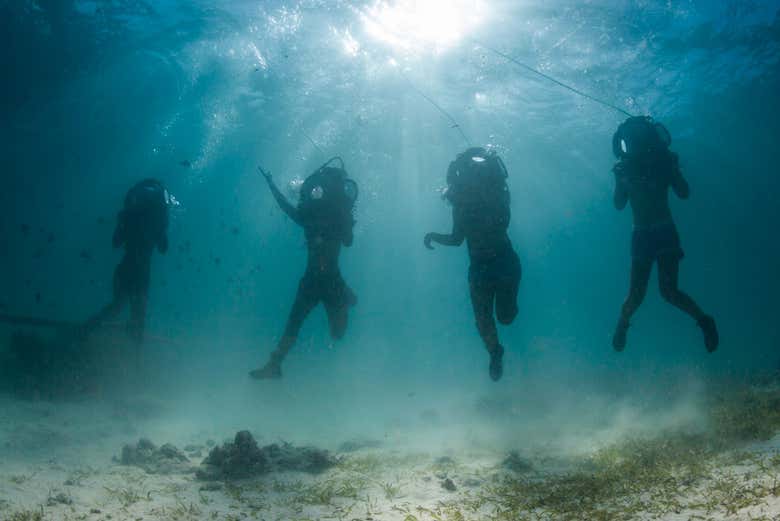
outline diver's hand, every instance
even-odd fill
[[[272,180],[272,176],[270,171],[265,171],[262,167],[258,165],[258,169],[259,173],[263,176],[268,183],[271,183]]]
[[[434,233],[429,233],[425,235],[424,240],[424,244],[427,249],[432,250],[434,249],[431,243],[432,243]]]

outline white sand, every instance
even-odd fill
[[[387,437],[381,448],[363,449],[343,455],[343,464],[318,476],[283,472],[206,491],[193,474],[151,475],[137,468],[120,465],[112,461],[124,444],[145,436],[159,445],[170,441],[181,448],[187,444],[204,445],[210,437],[220,442],[233,434],[200,429],[186,433],[177,422],[167,423],[164,406],[153,417],[141,419],[109,401],[78,404],[31,403],[2,399],[0,413],[0,519],[12,519],[25,511],[43,514],[41,519],[64,520],[170,520],[207,519],[228,520],[251,519],[278,520],[334,519],[353,520],[450,520],[507,519],[493,517],[495,506],[488,500],[477,509],[472,500],[488,493],[492,481],[510,473],[500,465],[507,452],[477,443],[420,447],[419,438],[434,439],[436,431],[451,428],[444,422],[434,422],[419,436]],[[780,519],[780,483],[779,438],[745,448],[752,456],[723,453],[710,466],[709,478],[683,493],[683,504],[706,503],[707,495],[732,493],[735,501],[751,496],[750,506],[733,512],[701,506],[658,514],[635,512],[629,519]],[[560,449],[569,442],[550,442],[522,450],[531,456],[537,473],[567,468],[574,452]],[[609,438],[602,432],[579,432],[581,453]],[[450,478],[458,489],[453,492],[441,487],[445,478]],[[528,519],[543,518],[540,511]]]

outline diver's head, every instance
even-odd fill
[[[613,152],[617,158],[637,158],[668,149],[671,143],[671,136],[665,126],[648,116],[630,117],[619,126],[613,137]]]
[[[301,199],[316,202],[333,202],[340,198],[343,194],[343,184],[346,179],[346,173],[341,169],[329,167],[325,167],[318,170],[308,177],[301,187]]]
[[[163,206],[167,205],[167,192],[160,181],[152,178],[148,178],[139,182],[130,189],[127,194],[125,200],[125,208],[130,210],[158,206]]]
[[[357,199],[358,189],[356,182],[349,178],[340,158],[334,158],[326,163],[309,176],[301,185],[299,203],[300,208],[316,208],[326,211],[330,209],[352,209]],[[330,166],[336,159],[341,163],[338,167]]]
[[[455,204],[467,201],[471,196],[475,196],[494,186],[506,190],[505,181],[507,177],[507,172],[503,162],[496,152],[482,147],[471,147],[458,155],[454,161],[450,163],[447,174],[447,187],[443,194],[444,198]]]
[[[478,163],[481,157],[482,161],[487,158],[490,154],[485,148],[481,147],[470,147],[458,156],[467,159],[476,160]]]
[[[171,208],[175,209],[180,206],[179,202],[165,187],[161,181],[153,178],[148,178],[139,182],[130,189],[126,195],[124,203],[125,210],[142,212],[152,210],[159,210],[166,211]]]

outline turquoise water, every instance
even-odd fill
[[[7,1],[1,2],[2,125],[0,129],[0,289],[0,313],[80,323],[111,299],[111,274],[120,257],[109,240],[127,188],[144,177],[159,177],[182,204],[171,212],[170,253],[153,257],[144,370],[99,383],[100,393],[75,398],[98,402],[143,397],[165,402],[167,413],[133,431],[184,440],[200,431],[220,440],[245,427],[275,437],[329,446],[351,438],[402,439],[430,447],[480,443],[509,449],[524,439],[581,443],[581,431],[672,424],[694,417],[709,381],[776,369],[780,363],[778,348],[777,145],[780,134],[780,3],[769,1],[386,1]],[[668,126],[693,196],[671,202],[686,254],[679,282],[719,323],[721,348],[708,355],[695,322],[662,301],[653,274],[647,299],[634,319],[625,353],[614,353],[610,339],[629,283],[631,216],[613,209],[612,135],[624,114],[572,92],[498,55],[495,50],[628,113],[652,116]],[[489,381],[486,355],[475,327],[468,294],[466,248],[424,250],[424,233],[450,230],[450,208],[440,197],[448,163],[469,144],[493,146],[507,165],[513,207],[509,233],[523,265],[518,318],[498,331],[507,350],[502,382]],[[282,189],[337,154],[359,185],[354,246],[341,253],[342,273],[359,298],[344,340],[333,343],[321,306],[308,318],[279,382],[251,382],[246,373],[264,363],[281,333],[306,261],[303,233],[278,209],[255,166],[270,169]],[[474,413],[476,403],[497,403],[488,415]],[[120,349],[111,371],[124,364]],[[15,394],[7,377],[4,392]]]

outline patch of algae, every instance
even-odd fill
[[[776,385],[759,388],[745,385],[741,385],[735,389],[727,390],[716,393],[710,406],[710,415],[713,427],[713,435],[725,442],[737,443],[741,442],[764,441],[771,439],[780,429],[780,389]]]
[[[10,517],[6,518],[9,521],[43,521],[43,512],[39,510],[35,511],[31,510],[24,510],[26,511],[21,511],[10,514]]]
[[[693,492],[693,487],[709,475],[713,449],[702,436],[677,433],[655,438],[634,438],[599,450],[575,470],[564,474],[530,478],[507,476],[499,476],[466,506],[474,513],[491,509],[488,519],[509,520],[538,518],[542,513],[557,519],[629,520],[644,512],[656,514],[680,512],[686,508],[682,498]]]
[[[743,450],[749,443],[769,440],[780,430],[780,388],[755,388],[743,386],[718,395],[709,404],[710,429],[702,433],[672,431],[651,437],[633,437],[600,449],[566,473],[517,477],[513,475],[497,474],[479,491],[461,494],[458,499],[438,502],[434,508],[405,505],[393,507],[407,521],[516,521],[546,519],[565,520],[625,521],[640,518],[664,518],[674,514],[684,514],[691,519],[713,519],[715,514],[732,516],[750,508],[765,504],[768,498],[780,496],[780,454],[769,455]]]
[[[749,444],[767,440],[780,430],[780,388],[733,387],[714,394],[708,405],[709,428],[703,432],[670,431],[652,436],[633,436],[601,448],[589,456],[573,463],[567,472],[515,474],[489,466],[480,476],[481,486],[463,488],[422,505],[404,499],[407,491],[412,491],[446,465],[448,472],[461,475],[467,471],[448,459],[431,460],[421,455],[392,455],[372,453],[342,459],[338,466],[317,479],[261,480],[226,485],[222,492],[232,500],[234,512],[221,514],[220,519],[265,518],[271,508],[281,513],[279,519],[330,519],[339,520],[392,518],[407,521],[499,521],[562,520],[625,521],[637,519],[664,519],[678,513],[685,519],[706,520],[727,517],[770,520],[750,510],[780,495],[780,454],[758,451]],[[199,505],[182,500],[153,513],[160,518],[184,521],[209,518],[210,499],[201,492]],[[148,501],[148,492],[136,482],[126,489],[105,489],[122,506]],[[43,519],[37,511],[13,513],[10,521],[37,521]],[[169,492],[174,496],[183,491],[171,488]]]

